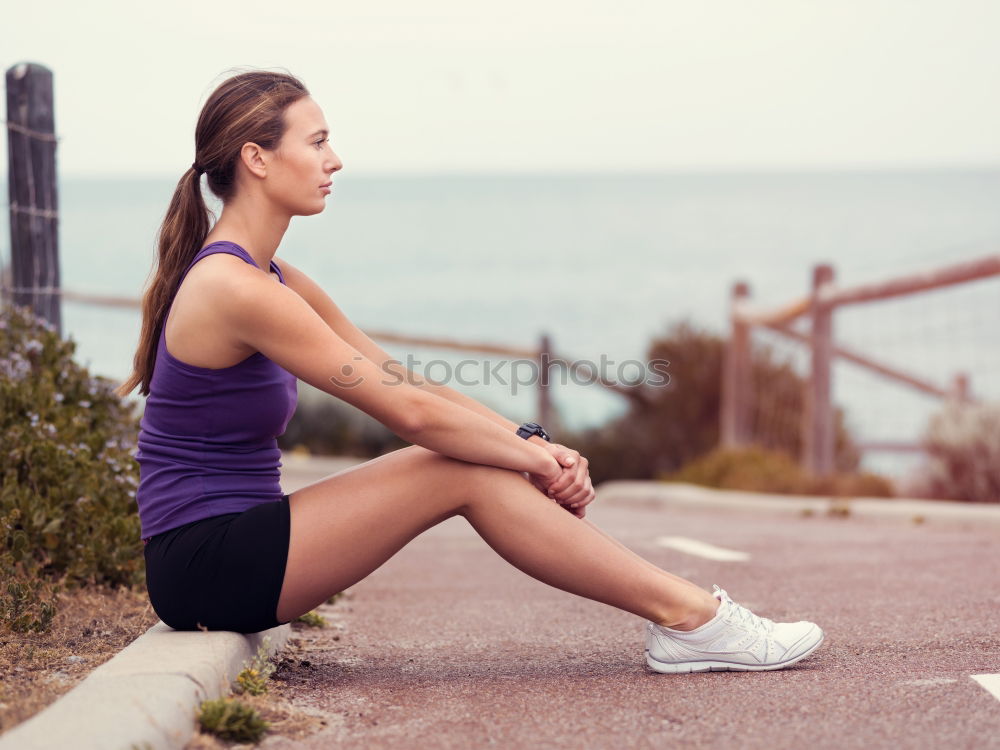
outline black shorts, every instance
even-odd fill
[[[147,589],[153,609],[164,623],[177,630],[226,630],[244,633],[254,633],[280,625],[276,613],[287,561],[290,523],[289,497],[286,493],[280,501],[265,502],[238,513],[225,514],[192,522],[153,536],[144,547]]]

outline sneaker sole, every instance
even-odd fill
[[[709,660],[685,662],[663,662],[652,657],[647,649],[645,653],[647,663],[650,668],[659,673],[683,673],[721,671],[769,671],[785,668],[794,664],[813,653],[825,641],[825,635],[821,629],[819,640],[802,653],[786,661],[774,664],[756,665],[750,665],[741,663]]]

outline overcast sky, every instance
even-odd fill
[[[60,171],[65,175],[180,175],[193,159],[193,129],[201,104],[231,66],[282,67],[303,79],[327,116],[335,149],[354,175],[406,173],[789,169],[948,166],[1000,167],[1000,3],[996,0],[647,0],[508,0],[488,3],[471,0],[383,0],[379,2],[215,0],[152,3],[112,0],[9,4],[0,29],[0,60],[5,70],[22,60],[42,63],[54,71]]]

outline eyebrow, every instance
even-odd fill
[[[310,138],[315,137],[313,136],[321,135],[325,136],[329,135],[329,131],[325,129],[321,129],[316,131],[308,136]]]

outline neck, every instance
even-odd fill
[[[251,197],[235,199],[225,205],[219,218],[204,241],[203,246],[215,241],[228,240],[239,245],[250,254],[256,264],[267,273],[270,263],[289,224],[291,216],[284,212],[277,211],[272,203],[255,199]]]

